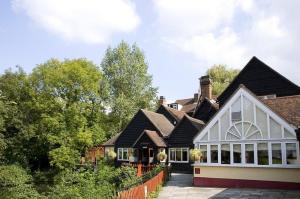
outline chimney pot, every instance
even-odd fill
[[[206,98],[211,99],[212,99],[212,87],[211,80],[208,75],[204,76],[203,76],[199,78],[200,82],[201,99],[202,101],[206,96]]]
[[[159,105],[167,105],[167,102],[165,97],[164,96],[160,96],[159,101]]]

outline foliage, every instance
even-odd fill
[[[232,81],[234,78],[239,72],[239,70],[237,69],[228,68],[226,65],[214,65],[206,72],[210,77],[212,80],[212,89],[213,95],[219,96],[225,89]]]
[[[191,149],[190,152],[190,160],[195,161],[199,161],[200,160],[202,156],[202,152],[198,149]]]
[[[163,151],[162,151],[157,154],[157,158],[159,161],[163,161],[167,159],[167,154]]]
[[[66,170],[61,173],[56,177],[55,186],[48,195],[49,199],[58,199],[63,198],[68,199],[92,199],[97,198],[101,199],[110,198],[115,198],[115,188],[113,184],[106,180],[104,180],[103,174],[89,170],[81,170],[74,172]]]
[[[102,83],[109,88],[109,105],[111,109],[111,114],[116,124],[114,133],[117,133],[124,128],[132,117],[139,109],[144,108],[150,109],[155,107],[156,103],[156,98],[157,88],[152,87],[152,76],[147,73],[148,67],[143,53],[139,47],[135,44],[131,46],[123,41],[115,48],[108,48],[101,64],[106,83]]]
[[[31,199],[38,198],[40,197],[36,190],[34,188],[32,184],[32,179],[30,175],[28,175],[26,171],[19,166],[15,165],[9,165],[5,166],[0,166],[0,194],[1,198],[6,199],[16,199],[20,198],[25,199]]]
[[[114,160],[116,157],[117,156],[116,152],[113,151],[115,150],[110,150],[107,152],[107,156],[109,160]]]

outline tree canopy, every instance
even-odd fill
[[[148,74],[148,64],[146,63],[144,54],[139,47],[135,43],[131,46],[123,41],[115,48],[108,48],[101,64],[101,68],[106,81],[104,84],[108,86],[108,94],[109,98],[108,102],[111,109],[111,114],[117,122],[117,126],[115,126],[115,133],[117,133],[124,128],[136,112],[141,108],[152,109],[156,106],[156,100],[157,88],[152,86],[152,76]]]
[[[213,95],[217,96],[221,94],[225,89],[232,81],[234,78],[239,72],[239,70],[237,69],[228,68],[226,65],[215,65],[213,66],[207,70],[206,74],[209,75],[212,81],[212,89]]]
[[[8,70],[0,75],[0,195],[7,198],[92,198],[96,195],[100,198],[112,198],[117,187],[128,182],[128,178],[122,178],[123,174],[133,178],[137,175],[126,168],[115,168],[108,162],[102,159],[101,170],[96,172],[88,165],[83,169],[79,165],[81,157],[85,155],[86,150],[91,147],[102,143],[110,137],[113,133],[118,131],[125,126],[134,113],[141,108],[152,108],[155,102],[157,89],[152,86],[152,77],[147,73],[148,68],[145,58],[141,50],[135,45],[131,46],[122,41],[119,46],[113,49],[108,48],[102,63],[97,65],[86,59],[66,59],[62,61],[57,59],[51,59],[36,66],[31,73],[25,73],[20,66],[15,70]]]

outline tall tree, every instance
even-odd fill
[[[157,88],[152,86],[152,76],[148,74],[148,64],[146,63],[144,54],[136,44],[130,45],[123,41],[115,48],[108,48],[101,64],[104,76],[106,80],[105,84],[109,89],[109,106],[111,109],[111,114],[114,119],[115,127],[115,133],[119,131],[124,127],[137,111],[139,109],[144,108],[151,109],[155,107],[156,103],[156,98]]]
[[[213,95],[217,95],[216,96],[222,93],[225,89],[232,81],[237,74],[238,74],[240,70],[236,69],[229,68],[225,65],[215,65],[206,71],[207,75],[209,75],[212,80],[212,89]]]

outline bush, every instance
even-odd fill
[[[31,176],[27,174],[26,170],[16,165],[9,165],[5,166],[0,166],[0,193],[1,199],[32,199],[39,198],[40,196],[33,186],[32,183],[32,178]]]

